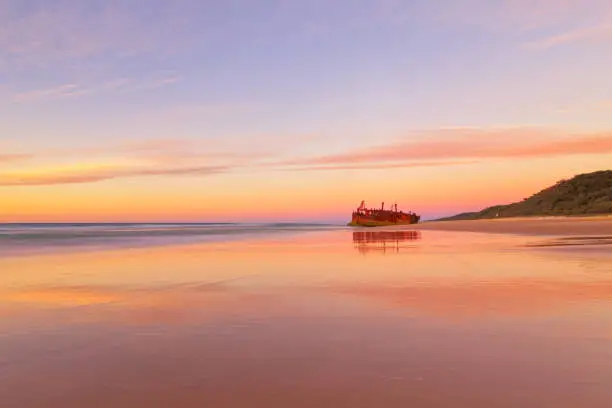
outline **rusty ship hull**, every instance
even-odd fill
[[[361,205],[353,212],[351,220],[347,225],[350,226],[357,226],[372,227],[383,226],[404,225],[417,224],[420,220],[420,216],[411,212],[398,211],[396,204],[394,209],[388,210],[384,210],[384,202],[380,209],[370,209],[365,207],[365,202],[362,201]]]

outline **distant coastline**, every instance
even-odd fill
[[[433,221],[448,221],[530,217],[553,217],[557,216],[576,217],[607,215],[612,215],[612,170],[606,170],[578,175],[568,180],[562,180],[521,201],[505,205],[498,205],[486,208],[480,211],[463,213],[448,217],[441,218]]]

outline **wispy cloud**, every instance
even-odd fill
[[[34,167],[9,167],[10,171],[0,172],[0,186],[27,186],[84,183],[89,183],[121,178],[165,176],[211,176],[228,172],[244,172],[256,170],[271,171],[327,171],[350,170],[380,170],[398,168],[439,167],[475,164],[494,159],[516,160],[578,155],[591,155],[612,154],[612,131],[596,133],[567,133],[543,128],[515,128],[503,129],[457,128],[425,131],[407,136],[405,140],[392,143],[357,149],[340,154],[303,157],[282,160],[271,152],[251,152],[247,150],[215,150],[202,141],[182,139],[164,139],[136,141],[117,146],[94,148],[63,152],[60,164],[51,167],[38,165],[34,156]],[[43,157],[43,163],[53,156]]]
[[[439,25],[466,26],[475,27],[489,31],[521,31],[549,27],[577,16],[590,17],[594,10],[600,11],[611,8],[605,4],[605,0],[471,0],[433,1],[368,0],[360,1],[360,7],[352,7],[350,11],[342,10],[342,16],[326,13],[315,20],[308,20],[303,24],[305,32],[317,36],[324,36],[341,29],[359,29],[382,25],[387,26],[416,25],[424,23],[434,26]],[[312,0],[309,4],[314,4],[319,7],[326,7],[329,2]],[[338,24],[338,18],[342,18],[342,24]],[[586,8],[584,2],[590,3]]]
[[[0,154],[0,164],[5,163],[11,163],[13,162],[25,160],[30,158],[33,156],[26,154]]]
[[[491,32],[501,31],[521,36],[528,36],[529,40],[522,42],[525,47],[532,49],[544,49],[580,41],[599,41],[612,39],[612,3],[608,0],[512,0],[502,1],[480,0],[458,0],[450,2],[431,2],[426,6],[410,9],[401,2],[390,0],[384,3],[393,5],[386,8],[389,21],[403,21],[406,25],[424,19],[433,24],[449,24],[459,26],[472,26]]]
[[[83,90],[76,84],[64,84],[58,86],[21,92],[14,95],[13,100],[17,102],[35,101],[47,99],[51,99],[64,98],[83,94]]]
[[[163,118],[169,120],[183,120],[195,117],[217,117],[241,115],[254,113],[263,109],[262,104],[242,102],[240,103],[225,103],[203,104],[181,104],[163,108],[155,112],[147,111],[142,112],[142,115],[148,118],[153,114],[157,117]]]
[[[128,141],[114,145],[82,148],[65,149],[45,152],[46,157],[57,157],[70,158],[87,156],[91,158],[102,157],[123,157],[141,159],[161,164],[168,163],[173,165],[177,163],[189,163],[205,161],[209,163],[219,163],[225,165],[243,165],[258,159],[270,157],[273,153],[256,149],[237,149],[233,146],[224,144],[220,141],[212,142],[205,140],[182,138],[155,138],[157,139],[138,140]]]
[[[477,163],[477,161],[469,161],[466,160],[462,161],[436,161],[414,162],[388,163],[362,164],[341,164],[319,165],[313,166],[307,165],[303,167],[290,167],[289,170],[298,171],[309,171],[316,170],[314,171],[333,170],[381,170],[397,168],[406,168],[429,167],[450,166],[472,164]],[[281,167],[280,170],[287,170],[287,167]]]
[[[555,107],[554,110],[555,112],[564,114],[571,113],[605,113],[612,112],[612,100],[604,100],[606,99],[584,104],[570,104],[562,106]]]
[[[171,75],[173,76],[169,76],[155,80],[149,82],[141,85],[140,87],[143,88],[157,88],[162,87],[176,83],[180,81],[182,79],[177,75]]]
[[[0,172],[0,186],[34,186],[99,182],[109,180],[123,178],[167,176],[208,176],[227,172],[253,164],[258,158],[266,157],[264,153],[215,149],[201,141],[185,139],[173,139],[169,138],[134,141],[112,146],[39,152],[31,155],[8,155],[0,156],[0,164],[4,161],[8,164],[7,170]],[[17,160],[25,157],[33,159],[25,166]]]
[[[177,46],[176,41],[179,37],[187,41],[185,18],[179,11],[189,12],[189,1],[181,0],[170,5],[163,2],[154,3],[138,1],[128,2],[109,1],[95,5],[77,0],[61,0],[50,3],[45,1],[37,2],[29,2],[25,6],[21,0],[3,0],[3,7],[0,11],[0,51],[4,56],[4,65],[12,63],[22,66],[32,66],[43,67],[63,61],[96,57],[102,55],[113,58],[127,57],[169,50]],[[142,10],[147,7],[147,18],[142,18]]]
[[[612,22],[608,22],[606,23],[573,29],[527,43],[525,47],[532,49],[547,49],[561,45],[571,43],[582,41],[595,41],[612,40]]]
[[[71,83],[39,89],[18,92],[13,95],[13,101],[19,103],[44,101],[78,97],[96,94],[115,92],[124,92],[133,91],[141,89],[153,89],[173,84],[180,81],[180,77],[175,75],[153,79],[137,80],[126,78],[120,78],[93,85],[84,85],[75,83]]]
[[[38,171],[0,173],[0,186],[34,186],[98,182],[108,180],[120,178],[155,176],[160,176],[193,175],[202,176],[216,174],[228,171],[228,168],[221,166],[207,166],[173,167],[161,168],[156,166],[144,167],[138,167],[104,166],[97,168],[89,168],[86,166],[82,169],[77,168],[68,170],[60,169],[45,169]]]
[[[359,9],[367,11],[360,15],[361,19],[373,23],[392,25],[401,24],[405,25],[426,22],[433,25],[471,26],[490,31],[506,31],[521,33],[545,29],[554,29],[571,24],[589,23],[592,25],[602,21],[602,17],[612,13],[612,3],[608,0],[502,0],[498,1],[484,0],[468,0],[411,2],[394,0],[377,0],[375,1],[364,1],[364,6]],[[315,26],[315,32],[322,30]],[[370,9],[366,9],[366,5],[371,5]],[[324,28],[333,28],[332,25]]]
[[[583,154],[599,154],[612,153],[612,132],[566,135],[551,130],[522,128],[512,129],[453,129],[438,131],[432,131],[410,136],[409,140],[385,145],[381,145],[342,154],[329,155],[284,161],[276,164],[284,166],[313,169],[335,169],[358,168],[423,165],[425,161],[432,165],[450,160],[454,161],[473,160],[484,160],[495,158],[517,159],[550,157]]]

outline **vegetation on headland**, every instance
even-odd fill
[[[568,180],[562,180],[551,186],[519,202],[506,205],[496,205],[477,212],[462,213],[439,220],[468,220],[531,216],[570,216],[612,214],[612,170],[607,170],[578,175]]]

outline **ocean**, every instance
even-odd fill
[[[343,229],[348,229],[341,224],[304,223],[6,223],[0,225],[0,256],[18,252],[36,252],[53,250],[59,247],[80,248],[136,247],[140,246],[163,245],[192,242],[213,242],[244,239],[275,234],[293,234],[307,232]]]

